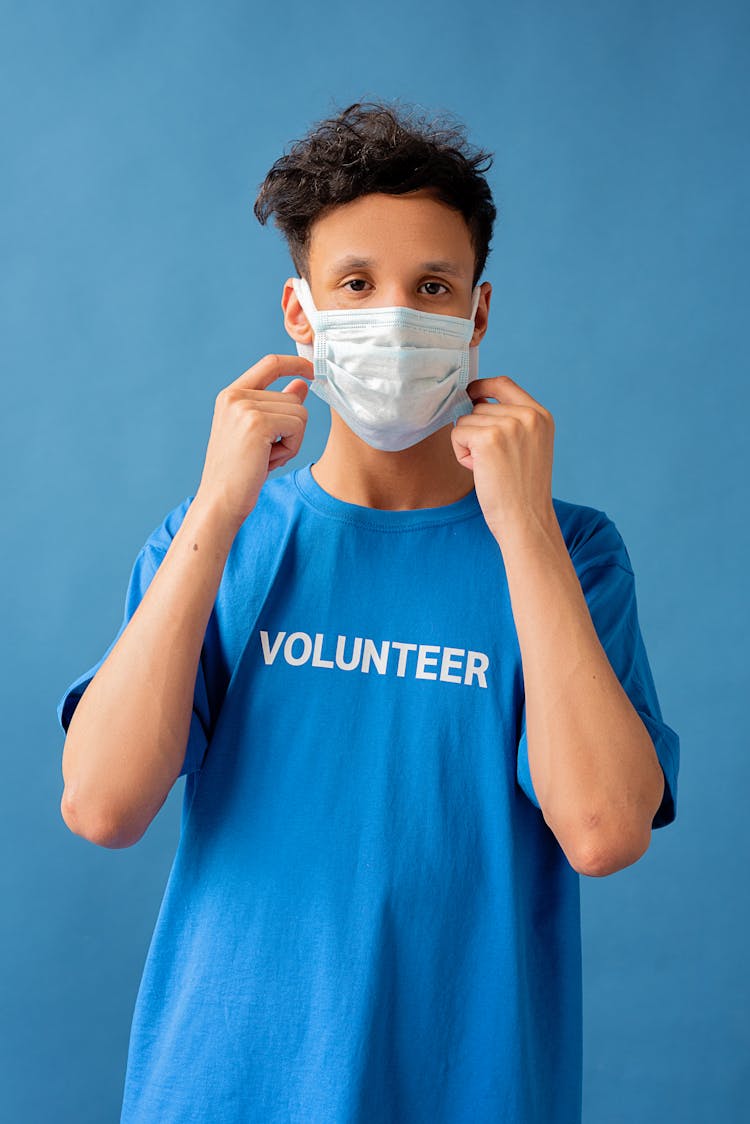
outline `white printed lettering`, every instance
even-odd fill
[[[467,654],[467,663],[464,684],[470,685],[475,674],[481,687],[486,688],[487,685],[484,673],[489,665],[489,658],[483,653],[469,650]]]
[[[387,664],[390,645],[390,641],[383,641],[379,652],[372,640],[366,638],[364,642],[364,648],[361,669],[363,673],[369,673],[370,661],[374,664],[377,669],[378,673],[382,675],[386,673]]]
[[[266,665],[272,665],[281,651],[287,664],[297,667],[310,662],[312,667],[348,671],[358,670],[369,675],[372,666],[380,677],[389,674],[404,679],[409,673],[414,679],[448,682],[486,688],[490,658],[483,652],[439,645],[385,640],[377,642],[371,638],[337,636],[334,660],[324,654],[326,635],[319,632],[312,635],[302,631],[288,633],[284,631],[276,632],[272,642],[268,631],[259,630],[263,659]],[[398,652],[398,659],[389,661],[391,649]],[[347,657],[347,648],[351,639],[351,653]],[[410,662],[410,653],[416,653],[415,660]]]
[[[345,651],[346,640],[346,636],[338,635],[335,662],[340,669],[348,671],[356,669],[359,664],[362,647],[362,638],[358,637],[354,637],[352,656],[351,660],[347,662],[344,655]]]
[[[437,673],[426,671],[425,668],[428,663],[432,666],[437,666],[437,658],[426,653],[432,652],[436,653],[440,651],[440,646],[419,644],[415,677],[422,679],[437,679]]]
[[[448,647],[444,647],[443,651],[440,675],[441,681],[445,681],[457,683],[462,683],[462,675],[451,674],[451,668],[458,671],[462,670],[461,660],[465,653],[465,649],[459,649]]]
[[[395,649],[400,649],[397,669],[396,673],[398,677],[405,677],[405,670],[409,652],[418,650],[416,644],[393,641],[391,646]]]
[[[266,664],[273,664],[281,644],[286,633],[282,632],[278,633],[272,647],[269,649],[269,633],[266,631],[261,631],[260,634],[264,659]]]
[[[286,662],[294,666],[298,666],[305,663],[310,657],[312,649],[312,642],[310,636],[303,632],[295,632],[289,635],[284,646],[284,653]],[[302,640],[302,653],[299,657],[294,657],[293,650],[294,643],[298,640]]]
[[[333,668],[334,664],[333,660],[324,660],[321,655],[321,651],[324,638],[322,633],[316,633],[312,661],[312,666]]]

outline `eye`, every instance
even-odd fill
[[[429,281],[424,283],[424,285],[438,286],[442,288],[447,292],[449,291],[447,287],[441,283],[434,281]],[[440,295],[433,293],[429,293],[426,295]]]
[[[363,278],[354,278],[345,282],[343,286],[344,288],[356,284],[368,284]],[[442,289],[447,293],[449,290],[447,286],[439,282],[433,281],[423,282],[423,286],[437,286]],[[364,290],[360,288],[356,289],[350,289],[351,292],[363,292]],[[427,296],[436,296],[441,294],[433,292],[428,292]]]

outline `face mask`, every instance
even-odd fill
[[[469,348],[481,286],[474,287],[471,318],[430,313],[399,306],[326,310],[316,310],[309,286],[304,279],[292,278],[294,290],[314,332],[314,344],[296,344],[298,354],[314,362],[314,376],[310,390],[332,407],[361,439],[379,450],[398,451],[413,445],[473,410],[473,402],[466,392],[466,385],[478,376],[478,347]]]

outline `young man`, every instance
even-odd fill
[[[299,355],[266,355],[218,394],[200,487],[155,528],[134,562],[121,629],[103,658],[70,686],[57,707],[65,740],[63,815],[71,830],[105,847],[129,846],[140,839],[179,775],[186,775],[181,836],[138,991],[125,1082],[122,1121],[220,1124],[456,1124],[460,1121],[574,1124],[581,1115],[581,965],[579,875],[604,876],[639,860],[653,831],[675,819],[679,739],[662,717],[638,622],[633,570],[621,535],[604,511],[551,497],[554,422],[548,410],[508,375],[477,376],[477,348],[488,327],[491,284],[480,284],[496,211],[486,182],[459,129],[437,129],[384,105],[357,102],[298,142],[269,172],[254,208],[261,222],[275,213],[299,275],[283,285],[284,323]],[[329,439],[318,461],[267,480],[301,449],[309,385],[332,405]]]

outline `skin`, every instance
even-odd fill
[[[468,388],[475,410],[410,448],[395,453],[374,449],[355,435],[333,409],[328,444],[312,468],[313,477],[329,494],[351,503],[394,510],[449,504],[475,489],[484,517],[502,552],[523,663],[530,773],[543,815],[575,870],[595,877],[610,874],[637,861],[650,846],[652,820],[662,800],[665,781],[651,737],[619,681],[600,642],[552,504],[554,421],[550,412],[511,377],[502,375],[477,379]],[[474,258],[469,232],[462,216],[425,190],[405,195],[372,194],[332,209],[312,226],[309,256],[310,286],[317,309],[396,305],[466,317],[470,316]],[[285,326],[292,339],[311,344],[314,333],[288,279],[281,294]],[[471,346],[476,346],[487,332],[492,286],[482,283]],[[455,262],[459,275],[424,270],[422,263],[440,259]],[[368,267],[338,268],[336,263],[347,254],[370,260]]]
[[[665,781],[650,736],[617,679],[600,644],[551,502],[554,423],[549,411],[508,375],[497,375],[469,384],[475,410],[409,449],[396,452],[375,451],[352,432],[334,410],[326,449],[313,466],[314,479],[333,496],[364,506],[398,509],[445,505],[461,498],[474,486],[484,517],[502,555],[523,664],[530,773],[543,815],[573,867],[582,874],[604,876],[635,862],[649,846],[653,817],[661,801]],[[314,364],[298,355],[264,355],[217,395],[202,476],[196,495],[131,620],[81,698],[70,723],[64,750],[62,816],[72,831],[106,847],[130,846],[142,836],[176,780],[184,757],[201,646],[232,542],[272,469],[282,466],[299,453],[308,417],[305,404]],[[332,210],[313,226],[310,252],[311,288],[317,308],[400,305],[469,317],[474,257],[464,218],[425,191],[406,196],[371,195]],[[293,339],[312,342],[312,331],[288,280],[281,295],[285,326]],[[478,344],[487,330],[491,284],[483,284],[471,344]],[[336,274],[332,264],[347,252],[375,260],[367,269]],[[424,272],[420,262],[450,258],[459,275]],[[279,378],[291,378],[281,391],[268,389]]]
[[[310,287],[317,309],[361,308],[394,305],[469,318],[475,258],[463,216],[434,198],[427,190],[400,196],[373,193],[337,207],[313,224],[309,252]],[[311,468],[315,480],[334,497],[363,506],[397,510],[445,505],[463,497],[475,486],[470,464],[460,463],[453,454],[450,423],[418,444],[395,453],[372,448],[354,433],[333,409],[327,446]],[[285,327],[293,340],[311,344],[314,335],[289,280],[285,283],[282,298]],[[492,285],[483,282],[470,346],[477,346],[487,330]],[[351,253],[378,263],[367,269],[334,269],[335,263]],[[420,263],[448,259],[461,271],[459,277],[422,269]]]

